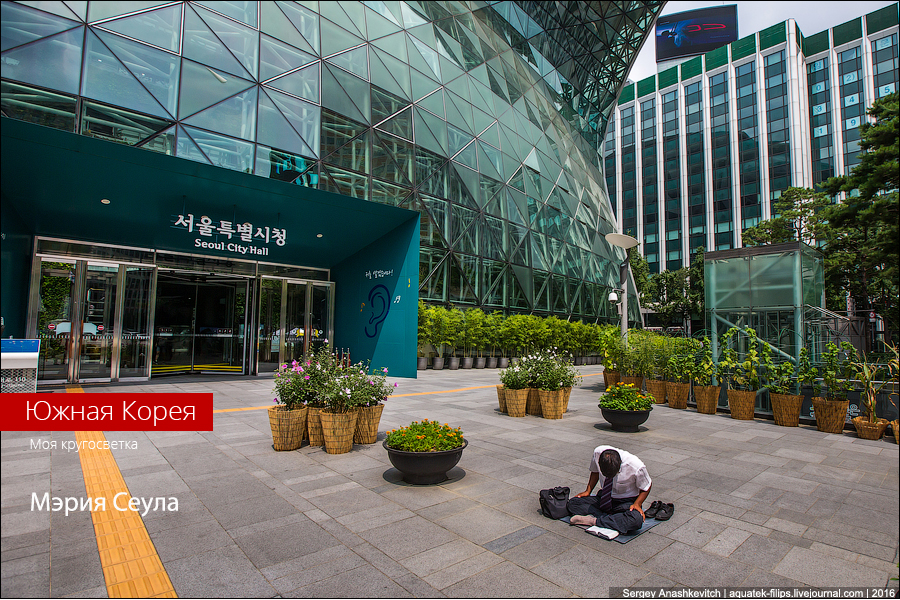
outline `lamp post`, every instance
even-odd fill
[[[622,290],[622,301],[621,332],[626,348],[627,346],[628,320],[627,312],[628,308],[627,289],[627,279],[629,264],[629,249],[635,247],[639,244],[638,240],[631,236],[613,232],[605,235],[606,241],[611,245],[625,249],[626,256],[623,262],[619,265],[620,275],[620,286]]]

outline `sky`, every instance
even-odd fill
[[[743,37],[790,18],[795,19],[803,35],[808,36],[894,3],[889,1],[754,1],[669,1],[661,14],[666,15],[692,9],[730,4],[736,4],[738,15],[738,36]],[[650,35],[642,49],[629,75],[630,80],[637,81],[656,73],[655,50],[655,35]]]

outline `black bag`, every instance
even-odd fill
[[[563,487],[560,486],[550,489],[541,490],[539,498],[541,507],[542,514],[549,518],[556,519],[560,519],[569,515],[567,505],[570,491],[568,487]]]

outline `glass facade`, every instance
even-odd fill
[[[674,67],[663,67],[655,76],[625,87],[618,100],[615,137],[610,131],[604,155],[608,177],[611,199],[624,211],[618,217],[624,229],[640,233],[641,251],[654,271],[683,268],[700,246],[707,251],[725,251],[742,247],[742,232],[775,215],[775,204],[788,187],[816,187],[829,178],[850,171],[859,161],[859,128],[867,119],[865,110],[875,100],[895,92],[898,84],[898,28],[900,4],[895,3],[868,15],[807,38],[792,18]],[[640,119],[640,156],[636,159],[634,139],[636,119]],[[615,156],[617,176],[609,177]]]
[[[639,8],[611,5],[599,14],[588,4],[563,12],[541,2],[371,2],[141,2],[31,3],[3,2],[2,115],[249,174],[408,209],[421,213],[419,294],[422,299],[596,320],[617,318],[606,299],[609,287],[617,287],[622,252],[607,245],[602,236],[618,229],[604,184],[602,144],[622,81],[663,2],[641,2]],[[600,21],[616,33],[616,47],[595,29]],[[635,198],[622,212],[636,221]]]

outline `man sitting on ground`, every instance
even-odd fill
[[[652,484],[651,479],[643,462],[633,454],[602,444],[594,450],[590,468],[590,474],[587,489],[569,500],[567,507],[572,516],[571,523],[578,525],[598,526],[617,530],[621,533],[637,530],[642,526],[645,518],[642,506],[644,500],[648,497]],[[603,484],[596,496],[590,496],[600,479],[603,475]]]

